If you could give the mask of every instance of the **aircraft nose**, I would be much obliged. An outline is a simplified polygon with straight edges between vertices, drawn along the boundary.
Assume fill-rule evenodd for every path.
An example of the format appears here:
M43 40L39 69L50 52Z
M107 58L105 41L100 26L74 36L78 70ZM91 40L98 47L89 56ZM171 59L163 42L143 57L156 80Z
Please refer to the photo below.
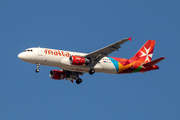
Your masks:
M22 60L23 58L24 60L25 55L23 53L19 53L18 56L18 58Z

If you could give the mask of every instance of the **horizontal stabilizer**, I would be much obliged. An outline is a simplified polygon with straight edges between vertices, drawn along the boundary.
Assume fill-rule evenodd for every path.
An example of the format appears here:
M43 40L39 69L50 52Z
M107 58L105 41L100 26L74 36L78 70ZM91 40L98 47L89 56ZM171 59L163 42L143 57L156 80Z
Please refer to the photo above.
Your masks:
M156 64L166 58L164 57L160 57L162 58L159 58L150 62L146 63L141 66L145 67L149 67L152 66Z

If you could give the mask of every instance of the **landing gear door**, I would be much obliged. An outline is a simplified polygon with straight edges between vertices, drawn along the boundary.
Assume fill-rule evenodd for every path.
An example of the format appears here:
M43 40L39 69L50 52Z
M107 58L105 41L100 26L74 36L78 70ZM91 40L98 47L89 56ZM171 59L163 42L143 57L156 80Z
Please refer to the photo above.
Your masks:
M43 53L42 48L38 47L38 56L43 56Z

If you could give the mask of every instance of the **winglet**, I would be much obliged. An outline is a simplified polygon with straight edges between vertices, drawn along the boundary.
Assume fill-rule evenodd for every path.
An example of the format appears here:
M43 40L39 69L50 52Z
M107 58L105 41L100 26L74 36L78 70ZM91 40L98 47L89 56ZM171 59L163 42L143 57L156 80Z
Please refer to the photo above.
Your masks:
M131 41L132 37L129 38L127 39Z

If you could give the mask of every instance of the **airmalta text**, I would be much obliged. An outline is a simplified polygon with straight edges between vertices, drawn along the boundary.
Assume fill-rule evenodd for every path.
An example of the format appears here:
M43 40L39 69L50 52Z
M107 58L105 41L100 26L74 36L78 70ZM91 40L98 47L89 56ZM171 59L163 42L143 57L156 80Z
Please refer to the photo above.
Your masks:
M70 57L70 56L69 52L62 51L56 50L51 50L45 49L45 54L53 55L58 56Z

